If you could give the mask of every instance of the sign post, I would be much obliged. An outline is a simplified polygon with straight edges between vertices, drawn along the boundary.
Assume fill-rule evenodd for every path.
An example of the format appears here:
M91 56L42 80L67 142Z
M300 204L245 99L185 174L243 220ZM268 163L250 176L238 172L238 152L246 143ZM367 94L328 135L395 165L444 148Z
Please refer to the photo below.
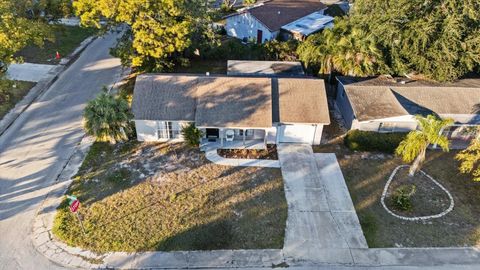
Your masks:
M82 229L83 234L86 235L85 230L83 226L83 224L80 218L78 213L78 209L80 205L80 201L78 200L76 196L71 195L67 195L67 197L69 201L69 207L71 212L76 214L78 220Z

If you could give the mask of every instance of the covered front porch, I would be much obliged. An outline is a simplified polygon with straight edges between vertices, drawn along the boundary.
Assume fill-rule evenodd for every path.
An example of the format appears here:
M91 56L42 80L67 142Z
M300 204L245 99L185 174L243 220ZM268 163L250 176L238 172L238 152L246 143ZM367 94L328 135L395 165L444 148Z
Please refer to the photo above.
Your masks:
M202 150L205 149L214 149L212 148L221 149L266 149L266 131L262 129L251 129L229 128L205 128L203 131L204 137L202 138L200 146Z

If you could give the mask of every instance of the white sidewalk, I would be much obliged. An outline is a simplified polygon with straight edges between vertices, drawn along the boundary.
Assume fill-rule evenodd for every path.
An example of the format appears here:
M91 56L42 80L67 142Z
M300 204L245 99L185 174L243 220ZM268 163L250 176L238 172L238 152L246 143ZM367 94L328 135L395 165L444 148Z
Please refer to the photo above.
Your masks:
M26 81L33 82L37 82L44 78L48 76L48 74L52 69L56 67L56 65L35 64L29 63L25 63L21 64L10 64L6 73L7 78L13 80Z

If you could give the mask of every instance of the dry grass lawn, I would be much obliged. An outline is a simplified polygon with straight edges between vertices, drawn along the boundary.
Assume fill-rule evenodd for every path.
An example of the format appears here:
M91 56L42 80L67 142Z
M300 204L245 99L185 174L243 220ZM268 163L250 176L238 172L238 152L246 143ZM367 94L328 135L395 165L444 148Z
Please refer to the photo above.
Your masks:
M79 211L87 232L84 237L74 215L70 213L66 201L59 207L54 224L54 234L68 244L102 252L111 251L152 251L229 249L282 248L287 214L287 207L280 169L228 167L212 164L197 150L187 148L180 144L145 144L134 142L114 146L102 143L94 143L68 193L77 195L82 203Z
M13 108L15 107L16 103L23 99L24 96L28 94L29 90L35 85L35 83L22 81L16 81L4 80L0 82L0 120Z
M370 247L436 247L459 246L480 246L480 182L474 182L471 176L460 174L458 170L458 162L453 159L457 151L446 153L439 151L428 151L427 160L422 169L438 181L452 193L455 204L454 210L442 218L416 222L400 220L388 214L381 206L380 199L385 184L395 167L403 163L400 159L387 155L379 155L375 153L354 153L344 147L340 138L336 143L332 143L315 149L316 152L335 152L345 178L365 235ZM414 208L430 208L428 204L420 205L416 204ZM426 202L429 200L420 200Z

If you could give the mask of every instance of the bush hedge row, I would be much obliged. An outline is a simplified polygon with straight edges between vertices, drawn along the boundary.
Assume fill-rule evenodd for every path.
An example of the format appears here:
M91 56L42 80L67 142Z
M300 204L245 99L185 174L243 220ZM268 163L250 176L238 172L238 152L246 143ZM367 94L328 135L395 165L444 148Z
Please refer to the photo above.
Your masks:
M344 139L344 143L350 150L359 151L376 151L389 153L393 153L400 143L405 138L408 133L401 132L391 133L381 133L370 131L352 130L347 133Z

